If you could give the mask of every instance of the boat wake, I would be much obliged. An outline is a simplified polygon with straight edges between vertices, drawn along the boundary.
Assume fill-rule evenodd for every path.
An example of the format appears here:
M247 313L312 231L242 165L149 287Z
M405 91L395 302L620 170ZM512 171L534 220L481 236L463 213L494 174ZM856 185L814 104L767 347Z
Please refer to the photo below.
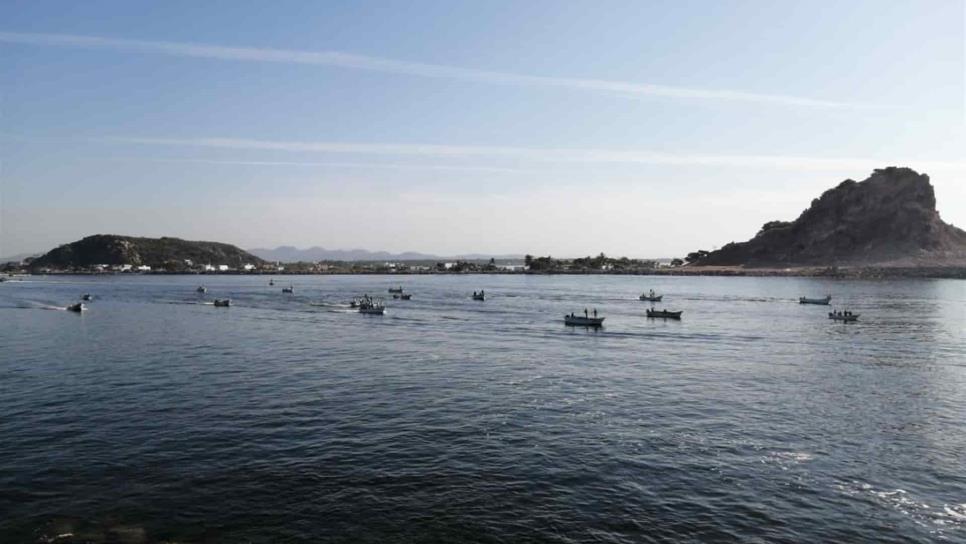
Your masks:
M66 305L62 306L57 306L47 302L37 301L18 301L9 305L4 304L0 306L1 308L34 310L52 310L67 311Z
M903 489L885 490L876 489L872 485L856 481L850 483L837 485L838 490L849 496L860 498L871 501L884 507L891 508L912 519L919 525L932 528L934 534L940 535L949 530L966 530L966 503L956 504L944 504L940 507L936 507L916 499Z

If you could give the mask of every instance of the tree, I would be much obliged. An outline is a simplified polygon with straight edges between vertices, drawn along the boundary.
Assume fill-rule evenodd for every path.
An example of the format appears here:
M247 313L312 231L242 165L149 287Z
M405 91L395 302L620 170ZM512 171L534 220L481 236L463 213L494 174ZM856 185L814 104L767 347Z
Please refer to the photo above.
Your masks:
M709 252L706 250L698 250L690 253L685 257L685 261L689 263L693 263L701 260L708 256Z

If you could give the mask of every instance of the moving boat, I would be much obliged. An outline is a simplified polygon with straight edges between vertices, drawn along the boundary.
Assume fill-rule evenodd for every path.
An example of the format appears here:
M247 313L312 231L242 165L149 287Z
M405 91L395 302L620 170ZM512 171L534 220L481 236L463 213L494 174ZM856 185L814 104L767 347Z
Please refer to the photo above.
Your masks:
M373 299L367 295L366 295L357 301L353 301L358 308L359 313L375 315L383 315L385 311L385 307L382 302Z
M79 302L68 306L65 308L69 311L75 312L79 313L86 310L87 309L85 305L84 304Z
M272 279L270 279L269 286L274 286L274 280Z
M578 316L572 313L571 315L564 315L565 325L572 326L579 326L598 327L602 326L605 317L600 317Z
M655 302L659 302L663 300L663 295L642 294L639 296L639 300L644 301Z
M294 293L294 287L292 286L288 287L286 287L282 288L282 292L285 293Z
M207 288L204 286L199 286L196 290L197 292L201 294L205 294L207 292Z
M799 303L802 304L827 305L829 305L831 300L831 295L827 295L826 297L822 298L815 298L799 297Z
M85 301L91 301L93 300L93 296L90 294L86 294L82 295L82 300Z
M472 297L473 300L482 301L486 300L485 299L485 294L483 290L482 290L478 293L474 291Z
M840 311L836 312L829 312L828 317L833 320L847 322L854 322L858 320L860 314L854 314L848 311Z
M389 288L388 291L390 293L397 293L401 294L403 292L403 288L401 286L397 288Z
M400 299L405 300L410 300L412 296L412 294L407 293L405 294L400 294Z
M214 302L214 306L217 307L228 307L232 304L230 299L215 299Z
M679 319L681 319L682 311L676 311L678 312L663 310L657 310L648 309L646 312L646 317L651 318Z

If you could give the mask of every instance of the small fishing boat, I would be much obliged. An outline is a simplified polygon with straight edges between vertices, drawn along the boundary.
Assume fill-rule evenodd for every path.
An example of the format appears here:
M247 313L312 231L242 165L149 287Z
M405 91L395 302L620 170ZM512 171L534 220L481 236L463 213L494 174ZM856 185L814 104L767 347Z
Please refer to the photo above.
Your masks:
M207 292L207 288L204 286L199 286L196 290L197 293L204 294Z
M638 299L642 301L655 302L659 302L663 300L663 295L641 294Z
M90 294L86 294L82 295L82 300L85 301L91 301L93 300L93 296Z
M407 293L403 294L400 294L399 297L402 300L410 300L413 294Z
M682 311L676 311L678 312L663 310L655 310L648 309L646 312L646 317L651 318L677 319L681 319Z
M828 317L833 320L837 321L848 322L854 322L858 320L860 314L854 314L848 311L838 311L836 312L829 312Z
M214 306L217 307L230 307L231 305L231 300L229 299L215 299L214 302Z
M827 295L826 297L822 298L817 298L799 297L799 303L802 304L825 305L829 305L831 300L831 295Z
M577 326L598 327L602 326L605 317L600 317L578 316L572 313L571 315L564 315L565 325L572 326Z
M403 288L400 286L401 287L393 288L389 288L388 291L390 293L397 293L401 294L403 292Z
M485 294L483 290L482 290L478 293L474 291L472 297L473 300L480 301L484 301L485 299Z
M294 287L292 286L288 286L290 287L283 287L282 290L283 293L294 293Z
M88 308L82 303L76 303L66 307L67 310L70 311L79 313L84 311Z
M365 295L357 300L353 301L358 309L359 313L374 315L383 315L385 311L385 307L381 300L377 300L373 299L367 295Z
M359 302L356 300L352 300L349 304L350 308L358 308L359 306Z
M270 279L269 286L274 286L275 284L274 285L274 280L272 279Z

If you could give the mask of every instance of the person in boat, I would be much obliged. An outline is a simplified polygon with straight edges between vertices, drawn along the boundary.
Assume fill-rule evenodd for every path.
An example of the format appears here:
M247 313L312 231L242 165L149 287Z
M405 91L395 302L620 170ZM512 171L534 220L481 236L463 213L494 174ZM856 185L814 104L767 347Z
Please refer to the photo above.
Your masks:
M481 297L484 296L484 291L482 290L481 289L480 294Z
M589 316L587 308L586 307L584 311L585 315L585 319L586 318Z
M597 317L597 313L598 313L595 307L593 310L593 315L596 320Z

